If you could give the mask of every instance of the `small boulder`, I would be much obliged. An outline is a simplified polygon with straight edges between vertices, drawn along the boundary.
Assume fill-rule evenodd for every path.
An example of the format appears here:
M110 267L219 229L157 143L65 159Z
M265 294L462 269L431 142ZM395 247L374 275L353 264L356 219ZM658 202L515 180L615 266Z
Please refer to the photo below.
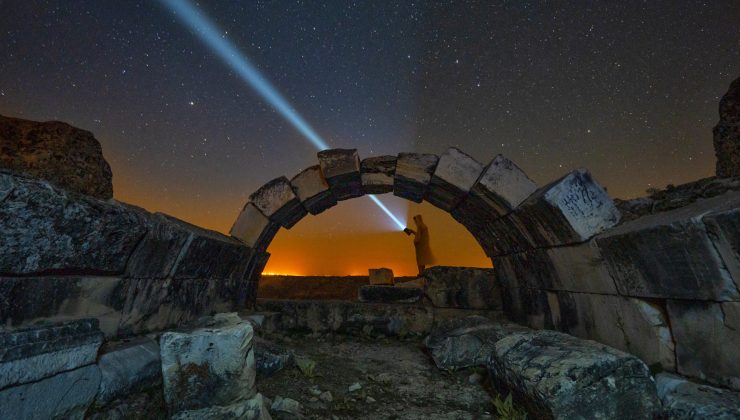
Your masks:
M369 271L369 281L371 285L394 285L394 275L392 270L388 268L370 268Z

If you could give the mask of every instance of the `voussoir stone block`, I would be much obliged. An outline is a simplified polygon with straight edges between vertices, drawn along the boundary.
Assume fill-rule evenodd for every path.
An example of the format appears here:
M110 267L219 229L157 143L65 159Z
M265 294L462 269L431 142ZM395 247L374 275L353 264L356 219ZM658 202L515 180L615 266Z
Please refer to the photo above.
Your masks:
M494 220L509 213L528 197L536 191L537 185L513 162L499 153L483 171L477 181L470 189L470 194L451 212L454 218L464 224L471 224L477 228L485 222Z
M604 345L553 331L524 331L510 333L496 342L488 366L496 389L505 396L511 391L515 401L523 406L534 419L582 419L605 418L651 419L660 411L660 403L657 399L655 385L645 364L637 358Z
M316 215L337 204L337 200L332 193L327 182L322 173L319 165L314 165L301 172L290 181L296 194L304 207L311 214Z
M121 274L125 272L127 260L147 231L147 213L143 210L110 200L106 201L86 196L72 195L51 185L47 182L35 180L0 171L0 185L12 183L13 187L0 204L0 273L8 275L29 275L38 273L91 274Z
M740 391L740 361L737 350L740 346L740 302L726 302L722 303L678 300L668 300L667 305L668 314L676 346L676 356L679 373Z
M463 200L476 182L484 168L481 163L454 147L450 147L440 156L425 196L425 200L442 209L449 212Z
M439 157L432 154L410 153L400 153L397 158L396 169L394 176L394 195L419 203L423 200L426 191L438 162Z
M344 200L364 195L361 178L360 169L360 162L358 153L356 149L331 149L318 152L318 157L321 170L333 194L337 200Z
M261 187L250 196L250 201L266 216L272 221L279 224L287 229L291 228L295 224L306 215L306 211L302 205L301 202L294 192L290 182L286 177L283 176L272 180Z
M363 187L365 194L379 194L388 193L393 191L394 179L397 157L395 156L378 156L363 159L361 163L361 178Z
M103 333L99 330L97 319L83 319L44 326L15 330L0 334L0 389L15 385L32 382L55 375L60 372L76 369L95 362L98 350L103 342Z
M707 199L679 209L642 217L619 226L597 237L596 241L621 294L629 296L726 301L731 300L740 300L738 276L740 269L740 259L738 252L740 232L740 223L737 218L740 207L740 193L735 192Z
M271 221L252 203L248 202L244 207L238 217L231 229L230 234L240 240L248 246L259 251L265 251L274 237L278 232L280 225Z
M247 400L255 395L255 380L256 370L253 346L253 328L249 322L238 322L211 328L202 328L187 332L166 332L160 339L160 345L165 401L171 414L215 406L227 406Z

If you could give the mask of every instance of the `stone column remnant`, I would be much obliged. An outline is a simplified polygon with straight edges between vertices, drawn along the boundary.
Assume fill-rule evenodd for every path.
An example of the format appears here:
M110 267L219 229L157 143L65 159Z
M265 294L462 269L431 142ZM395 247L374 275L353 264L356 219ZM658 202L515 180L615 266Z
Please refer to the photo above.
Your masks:
M279 224L287 229L291 228L297 222L306 215L306 211L302 205L300 200L295 194L288 179L283 176L266 183L250 196L250 201L266 216L272 221Z
M428 187L435 169L439 160L438 156L431 154L409 153L400 153L397 158L396 169L394 176L394 195L419 203L423 200L426 190Z
M319 165L314 165L304 170L295 176L290 182L296 195L297 195L305 209L314 216L337 204L337 200L332 193L327 182L322 173Z
M361 160L361 178L364 191L367 194L379 194L388 193L393 191L394 178L397 156L384 156L372 157Z
M425 199L432 204L448 212L457 206L466 196L478 179L484 169L483 165L468 155L456 148L450 147L446 152L441 155L430 182L429 188L426 192Z
M356 149L330 149L318 152L318 158L322 172L333 194L337 200L344 200L364 195L360 172L360 163L359 156Z

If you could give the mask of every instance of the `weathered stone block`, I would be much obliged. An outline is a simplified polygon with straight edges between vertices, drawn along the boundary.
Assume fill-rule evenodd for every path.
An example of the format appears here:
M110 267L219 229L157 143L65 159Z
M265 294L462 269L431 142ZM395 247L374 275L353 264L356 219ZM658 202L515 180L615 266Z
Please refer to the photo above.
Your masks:
M534 192L537 188L536 184L514 163L502 155L497 155L484 170L477 181L470 190L469 194L451 213L454 218L474 230L480 229L483 223L490 222L509 213Z
M442 209L449 212L459 204L467 195L482 173L484 168L482 164L456 148L451 147L440 156L436 167L425 195L425 200Z
M644 217L622 225L597 237L596 241L621 294L630 296L714 300L740 300L738 288L730 273L739 270L735 239L739 235L736 209L740 208L740 193L731 193L698 202L683 208Z
M254 348L256 364L256 368L258 377L268 377L285 368L293 366L294 361L294 356L293 352L273 343L255 336L254 339Z
M388 193L393 191L395 169L397 156L379 156L363 159L361 163L361 178L363 187L365 194L379 194Z
M394 278L393 271L388 268L377 268L375 269L369 269L369 281L371 285L394 285Z
M287 178L283 176L270 181L261 187L250 196L250 201L266 216L272 221L279 224L287 229L291 228L295 224L306 215L306 209L302 206L301 201L296 195L293 190L291 184Z
M190 238L191 232L181 227L185 225L175 224L172 219L162 214L156 214L151 217L148 231L129 259L126 272L126 276L145 278L165 278L171 274L180 255Z
M130 394L141 392L162 385L162 377L160 351L158 343L151 338L145 337L124 344L109 351L101 356L98 363L101 375L100 385L95 401L95 406L102 407L116 399L125 397Z
M722 98L719 105L720 120L713 129L714 137L714 146L717 159L716 168L716 173L718 177L731 177L740 175L740 78L733 81L725 95Z
M302 203L303 207L311 214L316 215L337 204L337 200L332 193L322 173L319 165L314 165L301 172L290 181L296 194Z
M177 413L170 418L173 420L272 420L263 396L258 393L253 397L245 401L226 406L213 406L196 410L190 410Z
M720 303L708 302L668 300L667 306L671 327L676 345L676 355L679 373L692 377L740 390L740 360L737 356L737 350L740 346L740 302L730 302Z
M409 153L400 153L397 158L396 169L394 176L394 195L419 203L423 199L439 159L438 156L431 154Z
M100 379L100 372L97 365L88 365L83 367L55 375L41 380L37 382L29 383L0 390L0 410L3 419L68 419L79 420L83 419L86 411L92 402L98 390Z
M75 369L95 362L98 350L102 343L103 335L98 328L98 323L96 319L85 319L46 326L16 330L0 334L0 389L15 385L37 381L54 375L61 372Z
M253 203L249 202L244 207L231 229L230 234L240 240L248 246L259 251L265 251L280 228L279 224L272 222L264 215L260 211Z
M198 329L191 332L168 332L162 335L160 343L165 400L172 414L188 410L195 410L215 406L226 406L243 401L255 395L255 378L256 372L254 354L252 345L253 331L251 324L244 322L216 328L208 328Z
M89 274L101 273L110 274L124 273L129 256L147 231L146 211L112 201L105 201L83 196L73 196L45 182L9 175L0 171L0 178L12 177L15 186L0 204L0 273L8 275L29 275L38 273Z
M435 307L446 307L466 309L483 309L500 310L502 306L500 289L493 269L486 269L462 267L455 267L435 266L424 270L423 276L426 280L424 290L426 295Z
M402 303L410 303L420 301L422 294L422 289L418 288L404 288L391 286L373 285L366 286L361 286L358 290L358 300L362 302Z
M510 333L495 343L489 366L494 385L501 394L506 395L511 392L515 401L523 406L533 418L573 419L611 418L650 419L661 410L654 385L647 366L635 357L609 347L553 331L525 331Z
M331 149L318 152L318 157L322 173L331 189L333 195L340 201L364 195L361 178L359 156L356 149Z
M0 116L0 166L35 177L47 180L60 187L73 192L90 195L102 199L109 199L113 197L112 173L109 165L103 156L101 145L89 131L83 130L58 121L40 122Z
M655 375L657 393L663 405L664 416L668 419L716 419L731 420L740 418L740 393L691 382L681 376L664 373Z

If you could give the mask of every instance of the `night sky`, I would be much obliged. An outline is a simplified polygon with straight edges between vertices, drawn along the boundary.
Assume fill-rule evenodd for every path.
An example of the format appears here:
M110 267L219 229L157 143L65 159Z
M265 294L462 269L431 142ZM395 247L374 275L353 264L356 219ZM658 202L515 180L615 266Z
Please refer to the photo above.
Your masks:
M197 4L332 147L358 148L361 157L410 151L440 153L453 144L485 163L500 152L516 161L540 186L574 168L587 167L614 197L635 197L649 188L682 183L714 174L714 159L711 137L719 99L740 72L740 2L620 1L592 2L511 2L496 6L480 2L333 2L319 7L319 2L202 1ZM61 120L95 133L112 167L115 199L163 212L226 233L251 191L281 174L290 177L316 162L315 148L183 25L168 8L158 1L0 1L0 114L36 120ZM366 198L345 202L317 217L310 216L289 231L281 231L269 250L273 255L266 271L308 274L358 274L373 266L391 266L400 275L415 271L411 242ZM419 211L428 217L435 255L444 264L491 265L471 238L450 216L428 205L417 206L387 195L380 197L402 218Z

